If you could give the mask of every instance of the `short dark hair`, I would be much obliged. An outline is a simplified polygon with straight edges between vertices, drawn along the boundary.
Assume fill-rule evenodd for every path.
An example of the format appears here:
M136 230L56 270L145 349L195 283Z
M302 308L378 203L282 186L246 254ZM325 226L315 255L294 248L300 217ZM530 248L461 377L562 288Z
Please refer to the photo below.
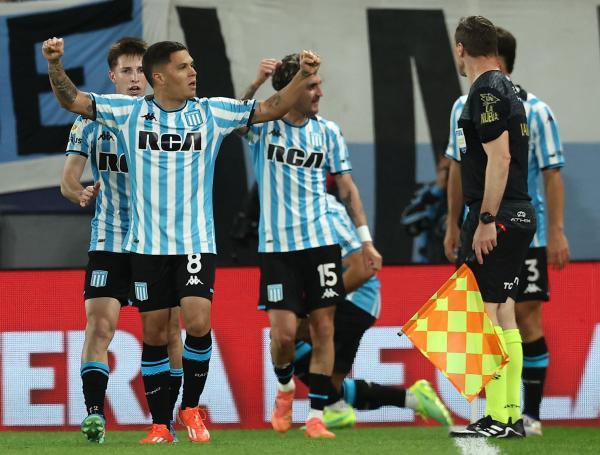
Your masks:
M144 55L142 64L144 73L147 81L153 87L152 75L154 68L158 65L169 63L171 54L179 51L186 50L187 52L187 47L179 42L169 41L162 41L154 44L149 47Z
M272 85L275 90L279 91L290 83L293 78L298 71L300 67L299 62L299 54L296 53L287 55L282 59L282 63L274 72L272 76Z
M506 64L507 69L508 73L512 73L516 56L516 49L517 45L515 37L507 30L500 27L496 27L497 35L498 55L503 58Z
M118 62L118 58L123 55L143 56L148 46L144 40L134 37L123 37L111 45L107 58L108 65L111 70L115 68Z
M473 57L497 55L498 49L496 29L492 22L482 16L470 16L461 18L455 32L455 44L461 43L468 54Z

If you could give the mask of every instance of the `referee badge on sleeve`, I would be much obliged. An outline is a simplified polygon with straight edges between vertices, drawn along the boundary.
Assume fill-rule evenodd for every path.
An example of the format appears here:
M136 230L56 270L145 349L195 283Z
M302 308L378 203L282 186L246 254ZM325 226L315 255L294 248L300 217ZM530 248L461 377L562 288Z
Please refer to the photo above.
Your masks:
M267 298L269 302L278 302L283 300L283 288L282 284L272 284L267 286Z
M467 150L466 141L464 134L463 128L457 128L455 131L455 135L456 143L457 147L461 154L465 154Z
M145 282L135 282L134 285L136 299L140 301L144 301L148 300L148 296L147 283Z

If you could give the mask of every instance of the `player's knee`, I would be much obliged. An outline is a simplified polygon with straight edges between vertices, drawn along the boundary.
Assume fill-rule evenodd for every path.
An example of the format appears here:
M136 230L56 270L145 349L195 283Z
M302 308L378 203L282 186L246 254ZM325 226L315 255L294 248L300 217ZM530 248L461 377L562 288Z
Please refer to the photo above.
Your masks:
M271 331L271 343L275 344L279 348L284 350L295 349L295 341L296 335L294 331L283 328L273 328Z
M106 318L90 318L88 320L86 334L89 338L91 343L97 346L104 346L107 348L115 333L115 326L111 321Z
M311 321L311 338L314 344L318 345L322 345L327 343L333 340L334 328L333 321L326 319L322 319L324 320Z

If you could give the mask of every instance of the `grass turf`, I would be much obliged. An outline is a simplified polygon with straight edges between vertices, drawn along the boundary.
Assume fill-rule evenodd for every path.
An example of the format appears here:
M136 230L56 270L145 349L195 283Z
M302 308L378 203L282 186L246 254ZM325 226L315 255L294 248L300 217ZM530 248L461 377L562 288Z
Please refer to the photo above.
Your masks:
M453 440L448 437L445 429L438 427L378 427L338 431L335 440L308 440L297 430L281 435L269 430L215 430L211 431L212 441L208 444L190 444L183 431L179 431L180 443L174 445L140 446L138 442L146 433L135 431L112 431L107 434L107 442L103 445L89 444L79 432L0 432L0 454L84 454L91 453L120 454L151 453L188 454L200 452L213 454L312 454L343 455L370 453L377 454L461 454ZM544 427L544 437L532 437L525 440L489 441L493 448L489 453L515 454L573 454L600 453L600 430L596 428ZM483 455L480 449L476 455Z

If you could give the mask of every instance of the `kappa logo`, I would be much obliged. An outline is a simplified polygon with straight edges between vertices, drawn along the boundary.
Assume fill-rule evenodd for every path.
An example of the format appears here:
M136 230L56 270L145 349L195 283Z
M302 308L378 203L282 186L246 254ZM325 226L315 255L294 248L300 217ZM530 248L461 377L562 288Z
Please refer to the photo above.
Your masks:
M156 121L156 117L155 117L154 113L148 113L139 117L146 119L144 120L148 121Z
M530 294L537 293L542 291L542 289L534 283L529 283L527 287L523 293L526 294Z
M331 298L339 296L339 294L331 288L326 288L321 297L323 299L327 298Z
M109 141L113 140L114 142L114 139L110 132L106 131L104 131L98 136L97 141Z
M204 283L195 275L191 275L186 284L186 286L192 285L196 285L200 284L204 285Z
M274 137L281 137L281 133L279 129L275 128L268 133L268 134Z

